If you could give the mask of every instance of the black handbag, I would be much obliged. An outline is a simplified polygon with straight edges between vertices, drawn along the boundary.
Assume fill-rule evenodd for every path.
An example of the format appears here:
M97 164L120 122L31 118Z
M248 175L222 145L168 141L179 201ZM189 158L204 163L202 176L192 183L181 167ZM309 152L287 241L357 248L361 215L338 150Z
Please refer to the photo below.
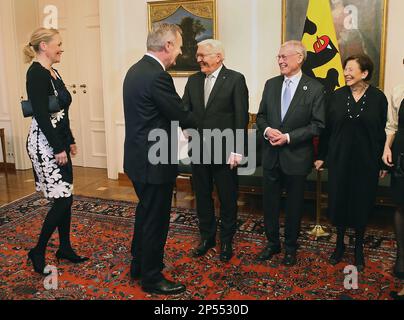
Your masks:
M394 175L397 178L404 178L404 153L400 153L398 156L397 162L395 166Z
M48 106L48 112L51 114L56 113L61 111L58 98L58 93L53 83L52 79L51 78L51 83L54 90L54 95L50 95L48 101L49 99ZM34 116L33 115L33 111L32 104L30 100L25 100L21 101L21 104L23 115L25 118Z

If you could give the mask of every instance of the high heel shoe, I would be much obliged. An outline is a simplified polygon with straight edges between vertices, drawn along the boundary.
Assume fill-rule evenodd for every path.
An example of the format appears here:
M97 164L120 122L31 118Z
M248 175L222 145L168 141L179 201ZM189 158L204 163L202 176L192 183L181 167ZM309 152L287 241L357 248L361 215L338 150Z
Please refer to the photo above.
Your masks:
M34 249L31 249L28 254L27 263L27 265L30 260L34 268L34 271L38 273L38 274L45 275L45 276L50 275L50 272L46 273L44 272L45 266L45 256L42 254L40 254L36 253Z
M345 246L339 247L338 245L331 255L329 259L329 263L332 265L336 265L341 262L345 252Z
M90 259L87 257L83 257L76 254L73 250L68 252L65 252L61 250L59 250L56 252L56 256L58 263L59 263L61 259L64 259L69 261L75 264L82 263Z

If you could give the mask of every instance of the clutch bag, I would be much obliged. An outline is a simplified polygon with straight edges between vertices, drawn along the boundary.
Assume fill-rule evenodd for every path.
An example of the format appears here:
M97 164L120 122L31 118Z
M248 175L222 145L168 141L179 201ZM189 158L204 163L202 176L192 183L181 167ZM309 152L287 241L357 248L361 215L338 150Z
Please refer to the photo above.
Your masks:
M61 111L58 98L58 93L56 89L52 80L51 78L51 83L54 91L54 95L50 95L48 98L48 112L51 114L56 113ZM32 104L30 100L25 100L21 101L21 104L23 115L25 118L34 116L33 115L33 111Z

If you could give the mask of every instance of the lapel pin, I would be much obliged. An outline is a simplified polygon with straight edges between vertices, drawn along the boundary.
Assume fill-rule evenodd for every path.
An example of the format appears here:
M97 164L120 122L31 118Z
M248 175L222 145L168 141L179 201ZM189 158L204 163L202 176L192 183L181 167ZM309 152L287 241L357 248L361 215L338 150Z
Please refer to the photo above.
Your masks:
M305 85L303 88L304 91L307 91L308 89L307 85L306 87Z

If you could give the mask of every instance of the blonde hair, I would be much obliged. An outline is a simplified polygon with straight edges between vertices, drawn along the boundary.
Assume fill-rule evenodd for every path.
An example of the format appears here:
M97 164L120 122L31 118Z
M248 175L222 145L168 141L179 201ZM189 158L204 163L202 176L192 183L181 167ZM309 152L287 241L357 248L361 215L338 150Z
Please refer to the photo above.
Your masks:
M164 49L165 44L169 41L175 41L178 32L182 36L182 31L180 27L175 24L162 23L160 24L156 24L153 28L149 33L147 39L147 50L150 51L158 52Z
M55 29L39 28L32 33L32 34L30 38L30 42L24 47L23 51L24 59L25 63L30 63L35 57L38 52L39 54L40 48L40 43L43 42L48 43L52 40L55 35L59 34L59 31Z

